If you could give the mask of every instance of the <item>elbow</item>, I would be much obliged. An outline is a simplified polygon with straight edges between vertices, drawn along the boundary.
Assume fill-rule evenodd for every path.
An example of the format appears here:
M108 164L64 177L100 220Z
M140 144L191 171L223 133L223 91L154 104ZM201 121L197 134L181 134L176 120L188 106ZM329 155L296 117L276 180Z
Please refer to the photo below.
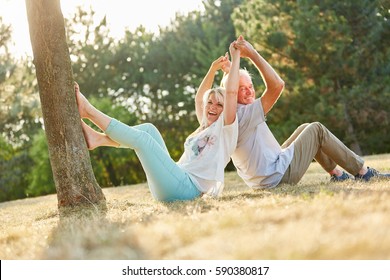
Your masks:
M270 96L272 95L276 99L281 95L283 90L284 90L285 84L285 82L284 81L280 79L279 81L274 83L272 86L273 87L267 87L265 93L266 95Z
M225 116L224 125L230 125L234 123L236 116L234 115L230 116Z
M281 93L283 91L285 87L285 84L284 80L280 79L280 80L277 87L278 87L278 89Z
M275 94L281 95L279 94L281 94L285 87L285 83L281 78L277 83L276 82L270 91L274 93Z

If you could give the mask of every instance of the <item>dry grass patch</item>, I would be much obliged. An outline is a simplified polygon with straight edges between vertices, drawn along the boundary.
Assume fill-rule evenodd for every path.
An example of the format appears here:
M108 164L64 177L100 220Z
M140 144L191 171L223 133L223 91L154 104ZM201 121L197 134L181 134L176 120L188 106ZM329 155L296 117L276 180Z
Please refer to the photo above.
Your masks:
M160 203L153 200L145 184L105 189L108 211L104 216L94 212L87 214L75 214L66 218L59 218L55 195L9 202L0 204L0 259L390 259L390 183L381 181L366 183L353 182L329 183L329 176L314 162L302 181L296 186L284 185L270 191L254 191L246 187L234 172L228 173L224 195L219 199L202 198L188 202ZM366 157L367 163L380 170L390 172L390 155L383 155Z

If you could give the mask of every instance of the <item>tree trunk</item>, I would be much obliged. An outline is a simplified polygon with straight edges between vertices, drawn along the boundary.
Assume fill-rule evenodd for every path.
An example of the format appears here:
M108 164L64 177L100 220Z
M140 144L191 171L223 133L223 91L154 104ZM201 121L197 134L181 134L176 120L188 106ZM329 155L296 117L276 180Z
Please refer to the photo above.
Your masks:
M66 40L64 20L61 9L59 0L26 0L26 4L31 43L33 52L45 129L48 144L50 160L55 184L57 192L58 204L59 209L71 206L106 206L104 195L94 176L91 164L90 157L82 131L80 117L77 107L74 91L74 83L68 46Z

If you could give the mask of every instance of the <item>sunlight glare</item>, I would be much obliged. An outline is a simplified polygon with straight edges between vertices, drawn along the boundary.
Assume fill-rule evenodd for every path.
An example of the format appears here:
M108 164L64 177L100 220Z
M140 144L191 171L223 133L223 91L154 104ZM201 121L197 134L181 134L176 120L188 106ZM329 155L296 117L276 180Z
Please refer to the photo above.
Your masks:
M120 38L124 36L126 29L132 31L140 25L144 26L147 31L151 32L158 33L159 27L168 26L177 13L184 14L196 10L203 10L202 0L188 0L184 1L176 0L152 0L134 1L112 0L108 1L102 0L62 0L61 7L64 17L68 18L76 11L76 7L80 6L87 10L91 7L96 13L96 19L102 19L106 14L110 35L116 38ZM32 52L29 35L25 1L19 0L0 0L1 9L0 14L5 24L11 24L13 32L12 36L13 40L10 47L16 57L31 56Z

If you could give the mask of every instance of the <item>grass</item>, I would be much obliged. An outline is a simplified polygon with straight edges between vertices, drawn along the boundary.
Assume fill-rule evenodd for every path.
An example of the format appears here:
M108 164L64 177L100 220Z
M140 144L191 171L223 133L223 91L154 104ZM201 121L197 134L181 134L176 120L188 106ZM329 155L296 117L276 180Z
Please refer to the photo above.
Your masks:
M58 212L56 195L0 203L0 259L198 259L270 259L274 260L287 259L328 259L367 260L390 259L390 181L329 183L329 176L314 162L300 183L296 186L284 185L270 191L255 191L248 188L234 172L227 172L224 193L220 199L202 198L188 202L160 203L153 200L145 184L104 189L108 210L105 215L93 212L88 214L78 212L60 219ZM366 163L380 170L390 172L390 154L365 157Z

